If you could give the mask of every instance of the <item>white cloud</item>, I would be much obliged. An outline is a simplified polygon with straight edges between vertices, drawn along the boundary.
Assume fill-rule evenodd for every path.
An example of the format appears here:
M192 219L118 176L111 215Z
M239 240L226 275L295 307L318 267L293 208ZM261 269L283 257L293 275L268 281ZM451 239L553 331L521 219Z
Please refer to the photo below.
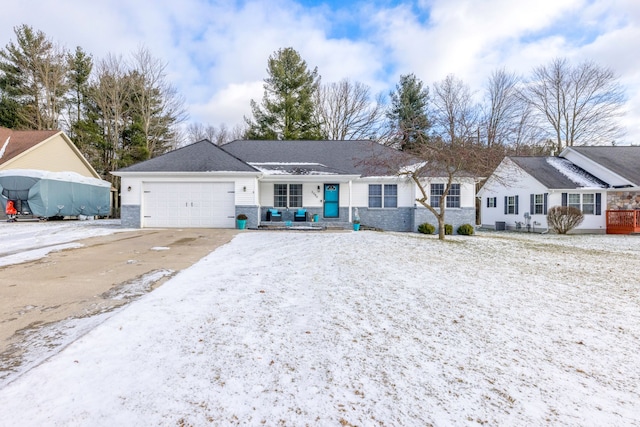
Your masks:
M62 0L55 2L26 1L4 5L0 20L0 47L14 39L13 27L25 23L43 31L51 38L72 49L79 45L96 58L102 58L109 52L126 56L142 44L168 64L169 77L185 98L193 119L217 124L226 122L230 126L242 122L242 115L249 113L248 100L262 98L262 81L266 76L267 59L277 49L291 46L299 52L310 68L317 67L325 83L347 78L367 84L377 93L392 90L400 74L414 73L429 85L451 73L462 79L474 90L480 90L491 71L501 67L524 74L558 56L581 60L587 58L614 69L628 89L629 113L625 121L640 140L640 78L636 47L640 34L640 3L635 0L541 0L534 2L515 2L511 0L488 0L481 2L462 0L421 0L392 7L382 7L375 3L342 6L336 11L325 5L309 9L291 0L230 2L223 0L182 0L88 2L81 0ZM356 31L350 31L347 25L360 25Z

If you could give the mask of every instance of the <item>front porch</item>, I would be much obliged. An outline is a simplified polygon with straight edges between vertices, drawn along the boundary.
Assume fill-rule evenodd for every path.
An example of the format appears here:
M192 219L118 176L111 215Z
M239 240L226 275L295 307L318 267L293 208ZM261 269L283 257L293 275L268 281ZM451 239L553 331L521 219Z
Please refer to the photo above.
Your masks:
M640 233L640 210L606 210L606 234L625 234Z
M308 221L301 222L285 221L262 221L258 227L258 229L269 230L308 230L320 231L329 230L349 230L353 228L353 224L349 222L327 221L320 221L316 222Z

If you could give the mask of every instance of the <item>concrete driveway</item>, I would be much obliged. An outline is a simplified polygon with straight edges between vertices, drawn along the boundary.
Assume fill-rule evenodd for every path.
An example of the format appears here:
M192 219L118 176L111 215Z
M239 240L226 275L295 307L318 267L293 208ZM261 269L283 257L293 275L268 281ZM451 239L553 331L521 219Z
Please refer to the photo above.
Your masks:
M230 241L239 231L228 229L145 229L118 233L78 241L83 247L54 252L36 261L0 267L0 359L6 367L7 358L20 358L17 349L24 348L21 344L30 331L65 319L85 317L108 311L125 304L160 285L183 269L187 268L218 247Z

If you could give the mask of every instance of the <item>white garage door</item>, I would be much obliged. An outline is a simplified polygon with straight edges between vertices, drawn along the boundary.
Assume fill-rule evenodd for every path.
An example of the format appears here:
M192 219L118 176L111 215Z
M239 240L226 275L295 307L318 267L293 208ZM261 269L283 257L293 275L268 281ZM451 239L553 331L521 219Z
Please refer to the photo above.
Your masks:
M185 182L144 183L142 213L142 226L168 228L174 227L189 228L235 228L235 196L233 183Z

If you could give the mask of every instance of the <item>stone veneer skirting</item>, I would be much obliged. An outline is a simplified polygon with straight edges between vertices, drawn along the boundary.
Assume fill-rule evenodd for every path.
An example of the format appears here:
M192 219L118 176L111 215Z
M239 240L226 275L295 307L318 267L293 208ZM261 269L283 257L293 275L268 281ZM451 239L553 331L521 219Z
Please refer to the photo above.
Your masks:
M634 191L611 191L607 193L607 210L633 210L640 209L640 192Z
M140 217L141 209L141 205L121 205L121 226L125 228L141 228L141 215Z

